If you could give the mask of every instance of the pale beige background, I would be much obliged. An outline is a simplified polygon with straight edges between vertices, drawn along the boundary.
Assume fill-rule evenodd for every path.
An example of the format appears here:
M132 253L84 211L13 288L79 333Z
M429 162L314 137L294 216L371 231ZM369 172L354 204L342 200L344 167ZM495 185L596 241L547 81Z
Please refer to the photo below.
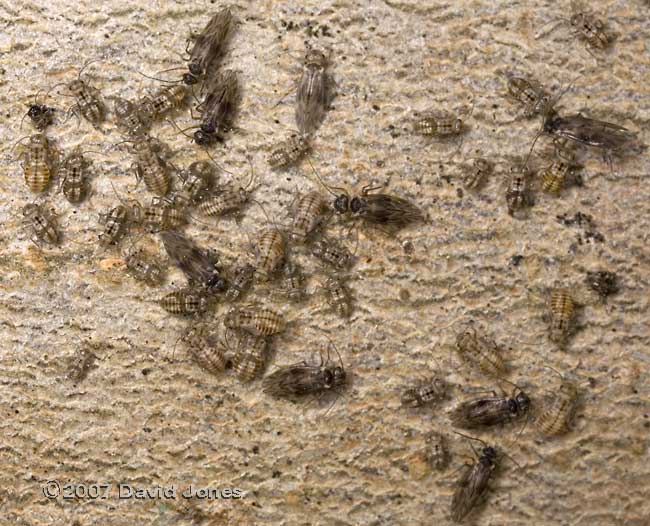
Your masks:
M449 432L446 413L453 400L421 412L399 409L399 389L404 383L426 377L441 364L454 384L453 399L473 388L496 388L492 382L448 359L454 321L475 318L506 347L514 369L509 379L522 383L533 398L558 384L546 365L553 365L581 383L582 399L572 431L565 437L544 443L528 428L509 452L523 469L506 459L492 482L487 505L471 520L480 525L644 525L650 517L648 291L650 277L648 156L617 161L613 175L596 154L586 160L585 187L568 189L559 199L541 196L525 222L511 219L504 209L504 176L513 158L526 154L539 122L513 119L519 109L503 98L505 71L531 72L556 92L581 73L562 103L567 112L585 111L636 130L646 144L650 105L648 8L642 1L590 2L618 36L611 51L597 61L564 25L538 40L534 34L569 14L568 2L395 1L241 2L232 9L241 22L225 62L241 71L244 90L238 131L215 156L239 176L246 177L248 152L263 183L255 197L283 222L294 193L314 188L307 162L285 174L270 173L264 165L269 146L293 126L293 97L274 106L299 75L304 39L331 49L338 96L314 142L313 162L327 182L358 188L369 182L388 183L390 191L413 199L429 214L430 222L392 238L361 229L353 286L357 304L351 323L341 321L323 307L316 278L309 285L317 293L303 309L277 304L294 321L289 332L275 341L275 365L304 360L334 341L354 382L332 409L274 401L261 394L259 383L243 386L230 377L214 378L194 367L174 344L185 321L170 317L153 302L164 293L136 283L117 266L118 250L94 256L98 214L117 202L109 181L124 195L135 184L126 152L94 157L93 197L75 210L52 188L47 199L57 208L66 239L60 248L37 250L20 231L20 208L31 199L17 163L8 159L12 143L31 132L28 121L18 128L33 92L73 78L85 60L100 59L88 69L89 78L107 97L141 95L159 85L139 75L176 66L190 29L200 29L218 5L200 0L193 2L1 1L0 6L0 139L2 143L0 258L0 523L24 525L71 524L87 525L192 524L180 515L182 501L117 500L115 487L109 500L47 501L40 490L44 481L126 483L142 488L169 486L241 487L247 493L242 500L201 502L197 506L218 524L295 524L381 525L446 524L456 468L472 454L466 440L452 439L453 462L448 474L430 474L422 460L423 436L433 428ZM556 282L572 287L585 306L579 321L583 327L564 352L555 351L545 338L541 295ZM452 158L458 144L423 140L403 131L411 111L435 107L457 108L474 99L475 107L460 154ZM189 234L223 252L229 262L241 257L263 214L252 206L239 226L231 219L190 227ZM73 119L48 131L63 151L81 143L106 151L120 136L109 123L106 136ZM468 194L459 182L461 164L479 151L497 163L496 173L478 194ZM603 266L622 277L622 292L603 306L583 285L583 270ZM67 362L89 339L99 358L96 367L78 387L65 378ZM153 130L177 152L175 162L184 167L201 152L167 123ZM585 241L584 228L562 226L557 214L590 213L604 241ZM479 435L500 447L512 443L519 428L514 426ZM180 126L193 125L185 111L176 116ZM171 271L166 291L184 279ZM51 103L63 109L72 102L60 96ZM311 274L316 265L299 254ZM517 267L509 263L514 255L524 256Z

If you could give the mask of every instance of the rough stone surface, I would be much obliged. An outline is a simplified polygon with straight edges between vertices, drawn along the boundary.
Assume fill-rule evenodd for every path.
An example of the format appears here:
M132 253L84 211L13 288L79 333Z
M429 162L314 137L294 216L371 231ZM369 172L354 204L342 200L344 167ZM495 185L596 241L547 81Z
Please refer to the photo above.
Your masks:
M32 199L10 147L32 131L22 117L35 92L72 79L88 59L87 77L106 97L142 95L160 84L141 76L179 66L188 33L201 28L218 5L207 2L55 1L0 2L0 138L2 142L0 228L0 523L17 525L236 524L410 525L447 523L457 468L473 455L468 441L451 433L446 411L474 389L512 389L461 366L450 351L456 322L474 318L507 349L511 381L523 386L534 400L558 384L552 366L580 384L580 402L569 434L542 441L530 424L519 437L519 424L476 435L508 452L491 483L487 501L471 520L482 525L642 526L650 515L648 330L650 201L646 179L650 169L647 154L615 160L612 171L597 153L584 155L584 186L566 189L558 199L540 194L526 221L507 216L503 184L511 162L527 153L540 121L515 118L521 110L503 97L505 71L532 73L556 93L576 81L560 103L566 112L582 112L629 127L649 144L650 82L647 6L640 1L589 2L617 37L609 53L592 56L565 23L545 31L569 16L569 6L554 2L396 1L242 2L232 8L240 22L225 63L241 71L244 93L236 131L214 155L239 181L248 178L248 154L262 183L254 197L282 224L295 194L318 187L307 161L283 174L269 172L264 161L271 146L293 128L293 90L305 41L330 49L338 95L314 141L313 163L325 182L359 191L365 184L388 184L388 190L413 200L428 214L428 222L389 238L377 230L358 229L358 263L351 275L357 310L349 322L340 320L324 306L316 263L298 250L296 257L310 272L312 298L300 308L275 301L291 322L287 333L275 339L273 366L309 359L334 341L353 382L328 412L326 402L296 404L268 399L256 381L245 386L229 375L215 377L197 368L175 344L186 322L166 314L154 301L185 280L171 268L164 290L149 289L123 273L120 250L96 251L97 215L118 202L111 183L122 197L149 198L141 184L135 191L130 154L110 147L122 139L111 122L102 133L63 114L72 101L53 92L48 101L62 111L48 134L64 152L82 143L93 158L92 197L76 208L65 202L55 181L46 198L56 210L65 237L61 247L37 249L22 232L20 208ZM264 214L253 204L240 219L195 222L186 232L232 261L244 258ZM569 286L580 303L579 330L563 352L547 341L543 298L554 284ZM430 108L467 109L474 106L462 144L413 137L408 125L411 112ZM196 500L194 517L184 499L117 499L119 482L139 488L236 487L246 491L242 500ZM431 375L440 366L452 385L449 400L423 412L399 408L400 387ZM41 489L46 481L113 484L108 499L46 500ZM423 459L424 436L433 429L449 434L453 460L447 473L430 473ZM604 304L584 287L584 271L604 267L621 275L621 292ZM496 162L496 172L479 192L466 192L460 182L462 164L478 154ZM166 122L152 132L171 146L178 167L206 155ZM66 377L71 358L86 345L98 356L86 379L76 385ZM580 212L592 216L595 227L566 226L555 218ZM196 124L185 110L173 116L182 129ZM224 305L209 316L218 331ZM158 238L140 241L162 251ZM269 300L262 290L251 297Z

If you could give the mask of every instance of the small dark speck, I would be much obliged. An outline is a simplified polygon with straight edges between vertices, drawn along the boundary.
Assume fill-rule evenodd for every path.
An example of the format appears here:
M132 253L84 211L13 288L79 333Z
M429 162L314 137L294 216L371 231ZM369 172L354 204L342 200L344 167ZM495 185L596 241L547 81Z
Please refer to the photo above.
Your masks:
M509 258L509 265L517 267L521 262L524 258L524 256L522 255L514 255Z
M282 473L280 471L276 470L272 472L272 478L276 478L280 477Z
M403 247L404 253L408 254L412 254L414 251L414 247L413 243L409 240L408 240L403 243Z
M144 376L147 376L151 371L151 369L147 368L146 368L141 371Z
M15 414L19 414L19 410L16 409L15 412Z
M499 105L497 104L493 104L492 107L494 109L498 109L499 107Z
M276 124L280 124L280 123L279 119L274 119L274 121Z
M378 111L380 110L380 107L378 105L374 104L373 103L372 108L373 110Z
M462 188L457 188L456 191L456 193L459 199L462 199L464 194Z
M105 34L104 37L108 39L109 37L110 39L110 35L109 34Z
M376 166L381 168L385 166L385 161L383 160L379 160L376 162Z
M590 387L593 388L596 386L596 379L592 377L589 377L588 379Z
M147 427L144 427L143 430L144 432L149 433L153 430L152 429Z
M257 445L252 448L252 452L255 454L258 454L259 452L259 445L258 447Z

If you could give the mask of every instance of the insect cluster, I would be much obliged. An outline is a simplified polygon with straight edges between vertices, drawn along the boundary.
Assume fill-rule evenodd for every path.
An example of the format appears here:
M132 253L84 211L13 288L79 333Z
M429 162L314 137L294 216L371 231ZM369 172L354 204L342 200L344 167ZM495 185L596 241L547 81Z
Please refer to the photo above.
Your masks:
M223 182L224 171L207 151L227 141L235 126L242 90L239 72L222 66L235 24L234 15L226 7L214 14L202 31L188 39L185 73L135 101L117 97L110 113L99 91L82 78L83 69L65 88L76 101L67 113L81 117L98 130L113 121L132 161L132 176L151 196L148 202L121 198L99 217L98 245L101 250L117 249L129 234L141 234L122 254L125 273L154 290L165 286L169 264L185 275L186 284L158 295L155 307L188 320L178 340L198 368L212 375L231 373L243 383L261 379L261 390L271 397L293 399L341 393L350 377L333 343L319 358L283 365L266 375L276 342L288 334L297 321L287 318L284 306L248 298L256 293L298 305L313 297L321 297L331 314L350 321L356 309L351 279L356 257L342 235L332 234L333 227L347 225L376 229L389 235L427 221L425 212L409 199L368 183L358 191L329 185L312 166L318 187L298 194L288 208L286 224L269 217L255 194L263 186L251 165L250 174ZM541 117L541 127L524 162L512 168L505 194L507 213L519 219L533 203L532 190L536 183L544 192L556 195L577 180L579 147L595 148L607 157L624 153L635 141L634 133L618 125L577 115L561 116L556 108L560 97L553 98L539 82L525 75L507 74L507 95L522 106L525 118ZM453 428L483 431L519 423L524 427L529 419L546 438L568 432L580 390L560 373L560 386L535 399L506 377L510 371L502 349L486 332L469 326L456 334L454 347L460 362L490 379L489 394L463 399L448 414ZM92 163L80 146L62 156L46 133L59 111L35 100L27 113L37 133L17 141L18 155L28 192L42 195L58 177L62 194L74 207L82 204L91 193ZM296 164L312 150L312 139L323 124L333 96L333 83L328 70L331 58L308 46L296 92L295 120L297 131L273 148L266 162L276 172ZM226 216L242 216L252 203L260 206L267 220L254 234L249 253L240 254L235 263L228 263L216 250L202 246L182 230L191 223L223 221ZM501 447L455 432L483 445L474 462L464 467L451 501L450 517L460 523L478 506L499 463L514 443ZM194 98L200 118L189 138L208 155L209 160L195 160L180 170L172 162L168 146L150 134L151 128L190 105ZM465 115L434 109L414 115L411 132L438 141L464 137L473 107ZM549 340L563 350L575 328L576 304L568 288L551 290L548 300ZM402 390L401 406L414 409L436 406L451 397L452 388L439 371L436 375ZM21 209L34 243L56 245L62 241L54 211L45 203L30 202ZM450 436L435 429L426 436L426 460L433 470L446 470L452 460ZM604 49L609 43L598 20L584 12L571 17L571 25L578 29L591 48ZM584 281L602 300L618 291L617 275L607 270L589 271ZM468 189L479 189L494 170L494 161L478 157L463 177ZM535 171L530 163L536 142L543 135L552 138L552 152L543 169ZM307 290L308 277L296 261L298 255L311 258L321 276L316 290ZM94 365L95 355L86 351L70 374L79 383ZM138 245L142 236L164 248L166 256Z

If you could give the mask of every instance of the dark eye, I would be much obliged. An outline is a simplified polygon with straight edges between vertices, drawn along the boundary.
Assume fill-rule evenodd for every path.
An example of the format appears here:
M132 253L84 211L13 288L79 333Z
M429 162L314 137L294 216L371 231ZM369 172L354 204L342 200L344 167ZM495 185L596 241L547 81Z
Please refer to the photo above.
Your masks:
M358 197L354 197L350 203L350 210L354 213L358 213L363 207L363 201Z
M341 194L336 198L334 202L334 206L335 210L339 213L344 213L348 211L349 205L349 199L347 195Z
M190 63L188 67L189 70L193 75L198 76L196 75L201 75L203 71L199 63Z
M195 75L194 75L190 73L187 73L183 75L182 80L184 84L188 85L192 85L197 84L198 80Z
M324 373L324 384L326 388L330 388L333 384L334 378L332 372L328 370L327 369Z

